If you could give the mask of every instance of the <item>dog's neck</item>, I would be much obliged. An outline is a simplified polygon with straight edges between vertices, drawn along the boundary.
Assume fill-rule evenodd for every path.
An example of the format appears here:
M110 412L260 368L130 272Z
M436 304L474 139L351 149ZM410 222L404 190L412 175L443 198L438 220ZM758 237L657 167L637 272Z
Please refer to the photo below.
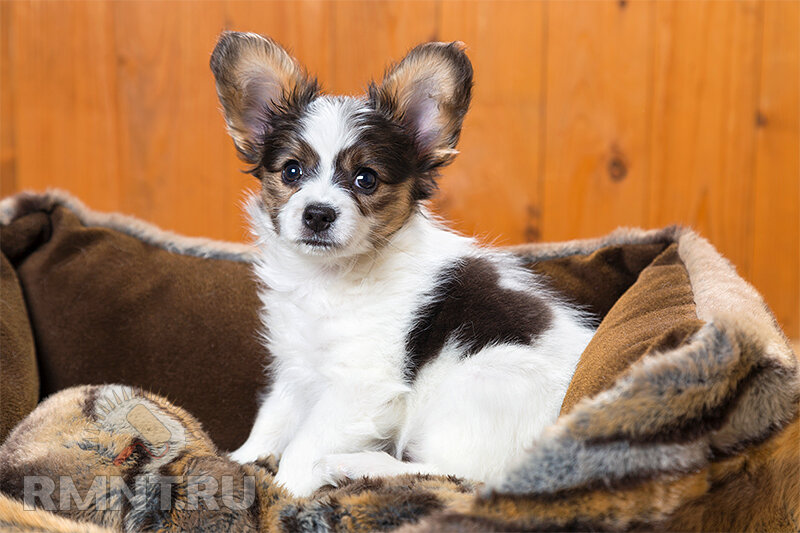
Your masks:
M448 258L463 255L465 251L475 245L473 240L455 233L447 228L423 206L419 207L402 227L390 237L386 243L359 255L343 257L304 254L280 238L274 230L267 216L260 207L250 205L248 209L251 220L251 225L260 253L255 268L256 276L271 290L287 292L328 284L362 285L367 282L389 281L402 272L428 271Z

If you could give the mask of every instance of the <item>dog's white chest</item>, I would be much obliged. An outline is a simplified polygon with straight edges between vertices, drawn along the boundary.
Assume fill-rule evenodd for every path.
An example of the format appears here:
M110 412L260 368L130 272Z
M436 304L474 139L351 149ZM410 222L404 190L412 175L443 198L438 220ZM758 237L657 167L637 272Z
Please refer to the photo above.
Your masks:
M312 373L325 375L330 378L339 377L339 370L358 369L359 373L402 364L406 332L410 323L418 291L399 291L390 285L373 283L356 286L340 283L320 284L314 286L304 287L299 290L265 295L271 352L281 364L305 365Z

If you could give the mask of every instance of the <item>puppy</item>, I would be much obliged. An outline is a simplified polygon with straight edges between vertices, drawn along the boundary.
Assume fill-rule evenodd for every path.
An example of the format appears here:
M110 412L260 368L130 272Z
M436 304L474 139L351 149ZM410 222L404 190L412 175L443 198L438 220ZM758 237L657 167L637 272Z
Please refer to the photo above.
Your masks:
M296 496L307 496L320 486L349 477L425 473L448 474L487 482L518 463L546 426L554 422L577 362L593 333L585 316L547 290L541 280L507 252L488 249L445 228L424 206L435 189L438 170L451 161L470 100L473 70L461 43L427 43L414 48L362 97L326 96L298 63L275 42L253 33L223 33L210 60L228 128L240 155L261 183L261 191L249 201L248 211L261 254L254 271L262 284L264 342L272 356L273 385L262 401L249 439L230 456L243 464L269 454L281 457L276 480Z

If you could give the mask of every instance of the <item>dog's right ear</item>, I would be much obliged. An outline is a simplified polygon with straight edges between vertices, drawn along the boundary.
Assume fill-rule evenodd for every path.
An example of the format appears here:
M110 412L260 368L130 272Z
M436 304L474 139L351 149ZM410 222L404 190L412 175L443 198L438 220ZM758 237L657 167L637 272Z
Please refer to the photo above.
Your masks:
M309 79L305 71L282 47L272 40L253 33L223 32L211 56L210 65L216 80L217 93L223 108L227 126L242 159L251 164L257 164L260 158L260 147L264 139L271 133L276 115L310 102L319 91L316 79Z

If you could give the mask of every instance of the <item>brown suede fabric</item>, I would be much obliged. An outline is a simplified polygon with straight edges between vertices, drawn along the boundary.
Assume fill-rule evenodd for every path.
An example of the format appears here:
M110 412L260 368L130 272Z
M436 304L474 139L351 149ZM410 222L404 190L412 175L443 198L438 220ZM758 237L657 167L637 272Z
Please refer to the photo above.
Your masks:
M602 320L617 301L636 280L642 270L650 264L670 243L665 243L616 245L602 248L588 255L575 255L539 262L532 265L534 270L543 274L549 278L554 289L582 307L593 315Z
M0 245L14 268L23 292L36 345L41 398L70 386L116 382L136 386L164 395L199 418L215 442L223 449L233 449L244 441L254 419L258 394L267 384L263 368L269 358L258 342L258 299L248 263L178 254L116 230L85 226L73 211L61 204L45 208L32 205L25 213L1 228ZM689 281L673 245L666 241L606 246L588 255L571 255L530 263L530 267L546 276L553 288L603 321L579 366L563 405L566 412L578 399L601 392L631 363L651 350L678 345L701 325L694 312ZM18 348L9 342L2 352L4 388L19 389L28 400L16 410L3 408L4 432L34 407L31 377L23 387L19 378L5 370L14 364L36 372L30 345ZM4 331L23 332L12 318L26 316L23 312L1 317Z
M644 355L658 351L672 349L681 345L704 324L697 318L691 285L686 271L678 255L676 243L668 247L648 266L642 270L636 281L616 302L605 317L594 336L582 355L562 405L562 414L569 412L576 403L586 397L590 397L610 387L623 372Z
M39 399L39 381L33 337L24 298L15 271L5 255L0 255L0 376L0 443L18 422L36 407Z
M221 449L233 449L244 441L255 414L258 392L265 386L264 366L267 356L258 341L258 301L248 264L175 254L111 229L84 227L69 209L59 206L49 214L34 213L21 217L2 229L2 249L10 255L24 291L36 343L42 397L77 384L125 383L163 394L197 416ZM7 381L12 360L32 357L29 351L3 347L3 383ZM3 410L4 426L9 412L12 425L35 406L25 403L26 413ZM4 331L8 317L3 313Z

